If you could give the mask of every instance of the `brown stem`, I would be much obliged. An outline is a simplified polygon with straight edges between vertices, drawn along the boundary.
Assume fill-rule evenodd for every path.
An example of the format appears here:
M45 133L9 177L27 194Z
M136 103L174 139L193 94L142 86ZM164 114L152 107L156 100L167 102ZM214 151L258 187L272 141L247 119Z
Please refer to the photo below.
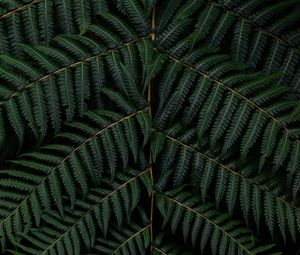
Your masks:
M27 8L28 8L37 2L36 0L33 1L25 5L21 6L6 13L1 16L0 15L0 20L1 20L7 17L15 14Z
M150 226L151 240L151 244L150 249L152 254L153 248L153 220L154 212L153 214L154 208L154 196L153 192L151 196L150 215ZM155 32L156 20L156 6L155 3L152 10L151 27L152 28L151 37L152 41L155 41L156 36ZM152 112L151 108L152 100L151 96L152 90L152 83L150 80L148 87L148 96L149 112L151 118L152 116ZM152 160L151 149L149 149L149 154L150 174L152 182L152 186L154 183L153 173L152 164L153 163Z

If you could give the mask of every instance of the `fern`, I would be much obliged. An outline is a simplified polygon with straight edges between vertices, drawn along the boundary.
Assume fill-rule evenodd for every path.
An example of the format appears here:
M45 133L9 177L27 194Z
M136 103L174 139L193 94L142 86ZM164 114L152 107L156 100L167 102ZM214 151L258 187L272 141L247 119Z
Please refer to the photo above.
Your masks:
M295 145L298 143L297 135L285 125L285 111L289 108L281 105L286 102L285 95L286 88L280 86L276 87L271 87L272 80L279 76L275 74L267 77L262 77L258 74L254 73L242 75L238 69L236 74L232 74L233 69L230 62L210 68L210 63L201 61L192 65L181 63L180 60L171 57L170 62L175 61L182 64L186 68L187 72L192 74L199 73L196 90L184 93L186 94L191 93L191 99L187 102L188 106L187 111L184 118L187 123L198 122L197 127L198 136L200 140L206 134L212 138L211 144L215 144L224 134L223 151L227 151L236 143L240 143L241 156L245 157L249 154L249 150L257 143L258 137L262 135L264 137L261 154L262 154L261 162L265 161L265 154L271 156L274 163L274 168L278 169L286 159L293 162L293 158L287 159L294 140ZM159 128L165 128L165 123L172 120L179 109L175 111L166 106L173 101L179 96L181 100L185 100L185 96L181 93L182 85L186 91L192 86L187 86L180 80L173 87L173 93L174 97L170 95L169 100L164 102L165 108L156 115ZM268 129L262 132L268 118L275 125L279 125L278 130L282 130L278 140L278 148L273 147L270 142L266 143L265 139L275 139L268 133L272 130ZM225 100L222 109L233 118L233 122L229 123L222 111L217 116L217 109L220 109L221 99ZM271 105L271 100L282 98L278 104ZM264 88L261 92L262 87L257 87L259 84L263 84ZM295 106L295 101L291 100L290 104ZM175 102L178 107L184 103ZM196 111L201 107L201 110L197 116ZM247 122L249 122L248 127L243 133ZM230 69L230 76L225 75ZM208 127L213 127L211 133ZM167 72L164 76L169 76ZM257 96L252 96L254 92ZM227 126L223 125L228 122ZM214 77L222 77L218 79ZM267 108L263 107L267 104Z
M2 0L0 4L0 254L57 254L61 255L98 254L225 254L295 254L299 252L300 222L300 194L299 61L299 1L225 0L197 1L111 0Z
M291 26L299 21L297 11L287 16L282 16L281 12L299 7L298 1L287 1L283 3L272 2L265 5L263 1L250 1L243 1L245 2L233 1L228 2L218 1L207 2L205 8L199 9L199 16L198 20L190 20L189 24L195 27L194 33L188 36L193 39L194 44L198 40L206 36L209 43L215 46L220 46L225 33L230 33L232 38L229 42L232 55L234 59L247 62L260 70L271 71L279 71L283 73L279 82L285 81L291 83L291 86L297 86L298 82L297 74L299 71L295 66L299 59L299 53L297 47L289 42L290 36L297 38L297 31L287 32L287 37L282 33L286 27ZM278 15L274 25L267 26L267 22L273 22L272 18ZM182 16L178 10L174 15ZM265 60L263 54L267 51L267 56ZM272 43L268 43L269 39ZM285 65L281 65L282 61ZM263 66L262 70L260 66Z
M95 252L104 252L104 254L116 254L120 253L125 254L144 254L150 242L149 224L142 228L136 225L131 225L126 228L122 229L121 231L117 228L112 230L110 239L116 240L116 243L110 245L113 247L107 247L107 239L100 239L100 238L96 240L95 249L94 247ZM121 232L121 236L119 233ZM95 253L90 253L93 254Z
M103 73L100 69L95 70L95 65L99 65L99 61L103 61L101 57L115 55L111 49L106 50L102 50L96 54L84 52L80 45L85 38L81 37L75 39L61 36L55 40L59 43L60 47L56 49L48 48L41 48L37 49L26 46L23 47L30 57L46 70L40 69L38 72L32 65L27 62L16 60L10 57L3 56L4 59L11 64L12 68L18 68L25 76L30 72L32 78L24 79L13 74L10 70L2 69L2 77L8 82L7 89L11 86L17 86L16 90L10 92L9 95L5 94L0 106L13 105L17 105L16 98L29 95L43 95L40 99L35 102L36 106L30 107L44 109L38 114L34 114L33 120L36 124L30 123L34 133L38 133L38 128L42 129L43 136L48 125L45 118L46 112L50 112L50 123L55 131L60 130L61 123L66 118L62 116L64 112L67 120L72 120L77 112L81 117L86 109L86 105L90 97L90 93L96 92L92 87L93 82L102 79ZM18 125L21 129L25 125L27 116L15 107L16 115L20 115L17 120L13 120L17 117L9 116L12 126ZM75 55L73 61L70 61L70 56L61 55L63 50ZM132 92L130 96L140 96L137 91L130 88ZM145 101L137 98L138 106L145 105ZM53 62L59 60L64 60L59 66L55 66ZM46 98L54 98L53 102L47 104ZM121 66L117 66L115 71L122 72ZM138 56L131 60L136 63L139 61ZM73 80L77 83L75 87L70 87ZM21 141L22 132L18 131L18 135ZM101 100L98 88L96 91L99 96L98 100ZM38 123L43 121L43 127L40 127ZM126 49L130 48L124 48L123 52L127 54ZM89 77L91 71L93 74L90 80ZM28 107L27 103L20 108ZM11 111L7 111L6 115L9 115ZM65 63L66 58L69 62ZM119 78L124 80L123 76ZM128 94L129 91L123 91ZM54 108L51 103L55 104ZM103 79L102 83L106 82ZM44 87L47 88L44 92Z
M230 254L234 254L238 252L242 254L255 254L258 252L262 252L270 249L274 245L259 246L255 246L255 243L251 237L251 233L245 228L241 227L239 221L228 221L230 216L213 211L213 204L203 204L200 206L194 198L190 194L181 191L179 195L174 192L171 197L164 195L159 197L157 201L160 211L165 219L166 224L170 218L172 227L174 229L178 227L178 225L182 225L185 240L189 234L193 233L193 238L197 238L200 230L202 236L200 246L202 254L209 239L211 239L210 243L214 253L216 253L218 249L223 252L227 252ZM239 227L237 233L233 227L233 226ZM173 215L173 217L167 216L166 213Z
M127 159L124 163L127 167L129 145L125 137L122 144L118 144L120 152L116 150L118 139L114 140L111 133L115 133L117 128L121 136L126 137L128 127L121 124L132 118L136 118L136 114L129 115L123 118L117 118L116 114L105 112L102 114L86 113L88 119L95 123L101 123L100 128L79 122L70 123L68 124L73 130L58 134L57 137L70 142L68 143L56 144L44 146L40 152L32 152L22 155L20 159L11 161L21 169L12 169L2 170L1 173L7 176L2 179L2 188L7 187L6 195L3 199L7 196L13 196L23 190L23 194L15 198L20 202L12 205L10 211L4 214L0 223L3 229L6 229L10 221L21 211L31 206L27 220L34 221L39 224L43 206L47 208L50 201L57 207L61 216L64 216L64 211L62 198L63 186L71 202L71 208L74 207L75 201L78 196L86 197L90 181L95 184L101 182L103 172L108 172L113 180L116 174L117 160L119 157ZM23 175L22 167L26 167L34 171L30 176L35 179L35 183L30 183L30 179ZM50 158L47 157L49 150L57 155ZM33 198L38 205L33 206L32 203ZM114 122L110 123L108 118L113 118ZM149 130L144 130L144 134L148 135ZM105 163L109 167L104 169ZM137 114L144 115L143 111ZM79 190L75 189L77 183Z
M299 213L299 209L290 201L285 197L283 188L278 180L268 180L268 174L252 175L257 171L255 166L248 162L244 164L243 168L237 170L233 168L241 164L238 160L232 161L227 164L223 164L221 160L213 157L209 152L198 149L188 145L189 141L192 137L183 141L177 140L170 136L161 133L157 135L161 141L164 136L163 142L159 146L163 152L172 146L179 146L178 152L168 156L168 158L161 156L161 165L165 166L167 161L171 161L175 163L167 165L169 167L161 170L164 172L172 172L166 175L168 179L173 179L174 187L181 186L185 180L189 180L194 187L195 191L200 194L203 201L206 201L210 197L214 198L215 203L218 208L224 203L230 213L237 211L241 208L245 220L248 224L250 218L256 221L259 230L262 216L267 223L274 213L279 207L278 215L271 221L270 230L272 234L277 225L283 230L288 230L287 224L289 215L283 213L287 210L291 212L293 216L291 218L298 217ZM163 182L164 175L162 175L158 181L160 190L165 190L164 180ZM261 215L256 214L257 206L264 206L266 212ZM286 238L287 231L282 231L283 238ZM212 179L216 179L216 185L213 186ZM183 171L182 166L191 169ZM272 215L268 214L271 209ZM211 192L208 197L208 190ZM293 235L293 231L288 234ZM256 195L252 194L255 190ZM178 157L178 161L174 160Z
M22 250L30 254L47 254L59 249L59 253L66 254L70 252L79 253L78 246L80 247L80 240L82 241L82 245L88 247L93 247L97 250L101 243L101 239L97 240L95 238L96 228L100 227L103 237L113 236L116 235L115 230L107 227L110 219L110 212L118 219L123 221L122 208L120 203L121 199L127 201L131 200L131 196L136 199L134 196L139 196L141 191L141 184L145 178L149 178L149 170L139 172L130 169L130 176L125 176L121 175L116 178L119 180L112 184L108 179L102 181L107 184L107 188L95 189L90 190L84 201L77 201L74 208L65 208L66 214L63 221L55 211L50 211L42 217L46 225L40 228L33 228L30 233L22 234L21 239L17 245ZM132 184L139 185L138 191L134 193L130 193L130 188ZM149 230L149 225L138 232L146 236L147 238L147 234L142 232ZM130 236L131 240L126 241L130 242L138 241L136 232L134 234L137 238ZM22 245L20 242L29 242L31 245L27 247ZM52 230L56 235L48 236L47 232ZM126 243L116 249L122 250ZM36 244L38 249L32 249ZM129 230L125 228L125 233ZM57 227L59 230L57 233Z

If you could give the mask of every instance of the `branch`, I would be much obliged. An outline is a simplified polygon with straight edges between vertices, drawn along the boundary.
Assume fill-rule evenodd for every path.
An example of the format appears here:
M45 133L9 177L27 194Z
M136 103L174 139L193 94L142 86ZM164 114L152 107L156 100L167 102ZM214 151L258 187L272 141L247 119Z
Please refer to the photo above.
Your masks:
M152 192L151 196L150 209L150 234L151 244L150 249L152 253L153 250L153 242L154 238L153 227L154 207L154 195ZM156 24L156 5L155 3L152 10L151 25L152 31L151 36L151 40L154 42L156 38L155 30ZM151 109L152 103L152 81L150 81L148 85L148 96L147 94L148 99L147 99L149 107L149 113L151 119L152 117L152 107ZM154 184L153 170L152 165L152 157L151 150L149 150L149 157L150 173L152 184Z
M153 246L153 249L157 251L161 254L164 255L169 255L163 251L159 248L155 246Z
M33 1L25 5L21 6L6 13L1 16L0 15L0 20L1 20L7 17L15 14L21 11L22 11L27 8L31 6L36 3L37 3L37 0L33 0Z

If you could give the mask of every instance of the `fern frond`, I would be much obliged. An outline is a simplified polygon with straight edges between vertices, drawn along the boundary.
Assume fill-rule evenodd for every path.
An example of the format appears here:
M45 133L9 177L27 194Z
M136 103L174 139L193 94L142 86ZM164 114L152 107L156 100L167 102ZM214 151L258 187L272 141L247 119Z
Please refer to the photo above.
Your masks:
M178 90L173 95L172 100L167 101L166 104L170 103L169 106L165 106L164 110L157 114L154 119L154 123L158 124L159 123L161 127L164 127L166 123L173 119L176 115L177 113L182 107L188 95L190 89L196 79L196 77L195 73L189 72L185 74L180 78ZM179 106L175 109L175 110L171 107L175 105Z
M48 44L53 37L54 35L53 22L54 24L54 9L53 2L48 0L44 0L37 4L40 26L41 26L41 31L40 31L42 39Z
M66 66L72 64L72 59L60 49L44 46L38 46L37 49L41 52L42 52L47 56L48 56L56 62L60 63L62 65Z
M17 44L24 42L29 43L33 46L44 42L48 45L53 38L57 29L62 33L70 33L87 27L86 20L90 18L90 16L80 17L85 15L80 11L80 7L76 9L72 10L70 0L56 1L50 1L44 0L42 1L32 1L9 12L1 16L0 17L0 23L3 23L3 25L12 29L6 35L9 40L14 46L12 50L7 50L5 53L11 52L19 55L21 54L21 50ZM82 0L75 0L75 6L80 6ZM25 35L19 34L21 30L27 31ZM21 17L24 21L24 24L18 21ZM55 18L55 10L58 14L58 19ZM87 3L85 5L89 8L91 4ZM77 20L78 27L74 26Z
M236 17L230 13L228 12L221 14L221 16L212 29L212 33L210 37L209 41L212 45L216 46L220 45L221 42L229 28L232 26L235 21Z
M103 75L104 71L101 67L104 56L118 53L112 53L113 50L105 50L99 47L99 52L92 54L83 49L82 43L96 43L82 36L74 37L60 36L55 39L60 46L56 48L50 47L34 47L23 45L24 49L36 64L34 64L3 55L2 58L13 68L17 68L24 76L22 77L13 73L6 67L0 67L0 77L8 81L9 84L4 87L15 89L5 96L0 104L2 106L9 104L13 99L26 96L27 100L25 106L26 112L22 110L20 113L20 124L24 125L27 121L38 140L42 141L48 126L48 122L45 113L49 113L51 122L50 123L54 130L58 132L64 119L65 121L64 113L67 120L72 120L77 112L81 117L87 109L87 104L90 100L90 94L95 92L98 96L98 100L102 100L100 93L101 88L93 85L93 81L104 83ZM134 96L137 107L145 107L145 101L137 91L138 89L132 91L133 86L128 85L124 93ZM122 51L125 56L124 61L127 61L125 68L128 68L128 58L126 54L131 54L132 49L126 46ZM120 75L118 82L129 83L130 73ZM131 56L132 64L136 65L140 61L137 55ZM15 126L14 118L10 117L11 124ZM61 53L66 49L70 54ZM74 61L68 54L74 55ZM30 115L35 116L29 121ZM58 59L60 62L59 66L56 64ZM71 86L74 81L75 89ZM120 62L124 58L120 55ZM153 65L150 59L149 66ZM20 141L22 132L19 132ZM90 79L90 71L92 74L92 79ZM38 95L37 100L32 100ZM35 134L41 133L40 137ZM28 106L29 102L32 106Z
M0 0L0 250L0 254L74 254L214 254L260 254L279 255L278 248L287 253L297 253L300 236L300 135L298 107L300 76L299 0L276 1L250 0L174 0L170 1L140 0ZM275 244L263 245L271 240Z
M103 172L110 174L112 181L116 175L117 161L118 157L126 158L124 155L120 156L124 150L129 151L134 147L128 144L128 140L123 140L123 145L121 140L113 139L111 132L116 133L112 130L118 130L122 136L130 137L126 134L129 132L133 134L138 132L138 125L137 115L142 114L144 118L147 118L143 110L125 117L118 116L118 120L113 113L106 112L95 114L88 114L87 118L94 123L94 125L77 122L68 124L74 129L64 133L58 134L57 138L63 139L66 143L45 146L41 152L33 152L22 155L20 159L13 162L18 168L13 176L10 170L2 170L2 174L8 176L2 178L0 182L2 187L9 187L9 193L14 194L18 194L21 190L26 191L26 195L18 198L18 202L14 203L2 217L0 221L1 228L7 229L8 225L24 208L31 207L29 211L28 220L38 222L41 215L41 211L37 211L37 208L48 207L47 204L51 201L59 210L62 215L64 212L62 201L62 193L64 189L70 197L72 207L77 197L81 193L83 197L87 197L88 187L91 182L95 184L101 182L101 176ZM22 166L26 166L34 170L33 177L37 180L33 183L23 176ZM31 202L33 198L37 199L39 207L32 207ZM81 188L81 192L75 191L75 183ZM97 126L96 122L103 121L106 125ZM116 146L123 148L118 154L115 150ZM102 158L106 161L105 165L98 161ZM53 157L48 154L48 148L52 148L51 150ZM122 124L129 121L131 123L129 127ZM139 147L137 140L134 149ZM86 149L91 155L84 153ZM137 152L133 151L135 158ZM62 151L59 146L64 146ZM145 135L147 130L142 131ZM126 161L123 165L127 165Z
M156 55L154 59L153 59L151 64L147 67L146 78L145 76L144 87L143 92L145 93L147 87L150 81L155 78L158 73L162 68L167 58L168 57L162 54L158 54L160 55Z
M137 39L137 36L131 27L127 24L121 19L117 16L109 13L102 13L104 12L100 13L101 17L102 17L118 31L123 37L125 41L128 41Z
M234 53L233 59L235 60L239 60L244 61L246 57L247 51L247 45L245 45L245 41L246 43L249 39L250 29L250 25L251 24L247 23L244 19L236 24L234 34L235 36L233 40L232 46L232 50Z
M8 104L5 105L5 109L9 120L14 130L18 137L19 141L19 151L21 147L22 147L24 139L24 126L21 122L20 110L18 108L17 104L15 100L11 100ZM2 134L5 132L1 132Z
M207 5L201 13L195 25L195 31L193 37L193 46L200 39L207 34L214 24L220 12L219 8L213 5Z
M91 8L94 12L96 14L107 12L108 12L109 7L108 6L108 2L107 0L101 1L95 0L91 0Z
M158 17L157 32L160 33L165 29L167 25L174 15L180 6L181 2L180 0L174 0L176 1L167 2L163 2L164 6L161 10L163 11L160 13L158 13Z
M74 27L74 21L72 15L72 8L71 1L69 0L60 0L62 1L57 0L53 2L55 2L55 6L57 6L57 10L59 19L62 21L61 24L62 28L63 28L62 30L69 34L70 33L74 32L75 28Z
M208 191L210 191L209 197L213 197L218 207L225 203L220 201L226 198L226 202L227 210L231 213L235 212L235 208L241 208L246 222L249 222L249 217L255 219L259 229L262 215L258 214L262 205L265 207L264 221L269 222L270 233L274 233L276 222L283 229L288 230L287 222L290 215L286 214L286 210L290 210L292 217L288 221L295 222L300 211L299 207L290 202L286 196L284 190L279 183L269 179L268 175L253 175L254 167L250 165L245 166L239 170L235 169L239 163L234 163L224 164L219 158L211 156L208 152L200 150L188 145L187 142L181 141L159 132L157 136L163 142L159 145L160 151L159 162L162 172L169 172L167 180L162 181L158 179L158 183L165 183L159 186L159 190L164 190L168 182L173 182L174 187L179 187L189 179L195 188L201 195L202 201L206 201L208 197ZM177 146L177 151L165 157L161 152L167 151L172 147ZM276 208L282 208L276 219L274 213ZM286 237L287 232L282 232L283 237ZM211 183L215 177L217 183ZM252 174L246 173L251 169ZM168 168L163 167L168 163ZM185 171L181 170L184 165ZM163 174L160 178L165 178ZM295 235L294 232L289 234Z
M269 245L261 246L254 242L252 234L249 230L242 226L241 222L237 221L231 220L229 215L215 211L212 204L203 204L188 192L175 191L165 194L157 194L157 205L166 223L170 222L171 226L179 225L186 226L188 230L184 231L188 236L196 225L192 224L197 220L200 221L202 233L200 246L202 254L203 253L209 239L210 241L211 249L217 251L219 247L219 244L225 244L219 249L227 251L230 254L234 254L238 251L242 254L256 254L256 250L260 249L264 251L272 249L274 245ZM169 215L166 214L166 209L169 208ZM184 224L186 221L190 221L189 225ZM221 241L227 238L227 242Z
M148 23L149 18L148 15L145 14L145 10L141 7L139 1L135 0L124 0L123 2L122 0L125 9L127 13L127 15L129 19L132 23L137 31L142 35L146 35L150 31L149 22Z
M82 0L78 0L76 1L75 2L74 10L75 12L75 19L79 27L80 33L80 34L84 34L87 30L88 26L89 26L91 21L90 20L90 3L86 1Z
M5 63L12 68L16 68L15 69L20 71L30 78L31 79L38 79L38 78L40 75L38 71L36 68L30 65L29 65L24 61L16 59L8 55L1 55L0 57L4 62Z
M31 91L31 96L32 100L33 98L35 99L33 105L33 114L36 121L36 123L38 127L40 135L40 139L43 140L46 135L47 127L47 116L45 98L45 94L41 87L37 85L33 91Z
M192 93L184 114L184 119L186 123L190 123L194 122L197 116L198 122L197 126L199 139L207 134L210 127L219 127L210 131L211 144L215 144L217 141L215 137L219 137L218 143L221 137L225 134L223 151L227 151L236 143L241 141L241 156L246 157L254 146L261 135L267 139L269 135L270 129L264 129L265 125L270 122L277 126L276 128L282 132L277 138L276 147L272 148L264 143L258 145L262 147L261 156L261 167L265 161L267 153L272 161L274 165L275 170L281 167L284 161L294 162L294 157L290 152L291 145L300 143L297 136L289 127L284 117L286 109L295 104L290 101L286 108L281 108L280 103L283 105L286 101L284 95L287 90L281 86L271 87L271 81L277 79L278 75L275 74L268 77L258 75L254 73L251 76L245 75L225 75L231 68L237 69L229 64L230 69L226 70L226 64L218 65L212 69L202 70L201 61L192 65L186 64L180 59L170 56L171 62L175 61L186 68L186 72L194 73L198 73L203 82L201 87L197 87L196 85L184 86L186 90L190 87L194 87L197 89ZM185 98L182 94L180 97L181 102L175 101L182 89L183 83L180 79L176 85L172 85L174 93L168 97L165 103L165 108L156 113L155 119L155 125L159 124L158 128L165 128L166 124L171 122L175 115L180 109L183 101ZM217 118L217 108L229 113L229 108L234 100L235 112L232 112L232 123L228 126L224 125L227 118L224 118L223 112ZM269 105L275 97L281 102L276 105ZM161 74L163 78L168 75L173 70L169 69L165 74ZM175 104L177 106L176 111L172 110ZM250 122L248 130L244 127ZM203 108L196 114L195 110L199 109ZM243 82L238 82L242 79L246 80ZM222 79L215 77L220 75ZM166 85L162 83L162 88ZM222 102L222 107L218 104ZM199 88L203 93L200 94ZM238 71L241 74L244 72Z
M6 17L21 11L34 4L35 4L36 1L35 0L33 1L18 2L11 0L6 0L1 3L1 5L2 7L0 15L0 19L4 19Z
M169 25L161 34L162 35L158 36L157 41L159 46L165 48L170 48L170 46L174 44L178 39L180 35L184 32L188 25L189 25L190 21L189 19L183 19L178 22L174 22Z
M81 247L92 248L97 252L107 241L103 244L104 239L96 238L97 233L106 238L114 238L119 241L119 245L114 244L109 249L117 254L120 251L125 251L129 246L132 250L134 245L142 246L144 250L148 245L150 240L149 231L149 225L141 228L136 225L132 224L132 230L130 233L127 227L120 230L120 225L116 225L114 228L108 227L108 223L112 223L115 217L120 217L123 222L122 205L115 201L122 199L129 202L131 196L140 196L143 184L143 178L149 178L149 170L139 171L133 169L129 169L126 175L118 174L112 184L109 179L103 179L103 188L90 189L84 201L76 201L73 209L67 206L64 207L66 214L62 219L56 211L49 211L43 215L42 220L45 226L38 228L34 228L29 232L23 234L21 240L15 245L25 252L34 252L31 254L47 254L56 250L60 247L61 254L67 254L71 252L78 255ZM130 186L133 182L140 187L135 193L130 193ZM52 231L53 235L49 236L47 231ZM121 239L121 233L127 234ZM24 241L27 245L22 245L20 242ZM97 231L96 227L100 228Z
M90 97L90 91L88 86L86 86L90 83L89 79L88 66L82 63L79 66L75 67L75 87L76 103L79 107L79 115L82 116L87 109L86 103L85 103Z
M2 78L11 84L11 86L17 89L20 89L21 85L21 84L25 83L26 80L22 77L19 75L14 74L12 71L12 69L9 69L5 67L0 67L1 77Z
M47 71L50 72L52 72L57 68L54 63L51 59L47 58L47 56L40 51L33 47L31 47L27 45L22 45L23 49L27 54Z
M3 41L12 44L11 48L3 47L3 54L12 53L20 57L22 56L22 50L18 44L25 43L32 45L33 46L45 43L49 45L56 34L63 34L78 33L82 34L87 32L92 20L92 16L98 13L108 13L108 6L106 1L90 1L74 0L71 6L71 1L67 0L59 1L52 1L44 0L42 1L34 1L19 7L0 16L0 26L7 28L7 32L3 37ZM147 11L149 16L149 7L143 8L140 3L129 1L125 7L130 14L130 25L136 26L133 30L137 31L141 35L145 35L151 30L148 26L147 21L144 17L144 11ZM121 19L118 17L114 16L118 21ZM145 26L141 28L141 21ZM23 35L22 31L27 31ZM153 6L149 2L148 5ZM24 19L24 23L20 21ZM124 34L124 32L120 30L119 31Z
M120 254L118 253L127 254L144 254L147 248L150 243L150 234L149 230L150 226L146 225L145 227L141 227L133 223L129 226L127 226L121 229L117 228L113 229L113 228L109 231L110 241L113 240L108 246L107 243L107 239L96 239L93 251L97 252L101 252L105 254Z
M195 7L194 11L199 10L198 21L194 17L190 24L196 24L193 32L187 35L186 38L191 38L193 48L195 44L205 37L208 42L215 46L220 46L227 51L230 49L235 60L247 62L259 70L270 71L282 71L282 76L281 81L290 82L292 86L296 87L299 81L297 77L297 71L294 66L299 62L299 51L293 43L290 43L289 38L298 38L298 31L289 32L299 20L299 14L282 15L283 11L292 10L299 7L297 1L286 1L283 3L269 3L265 5L258 1L257 2L249 0L244 2L230 2L215 1L206 3L205 8ZM181 19L182 16L175 3L172 11L173 18L168 18L168 24ZM230 34L232 39L228 40L230 48L226 45L221 46L225 33ZM159 29L157 42L160 43L160 37L165 33ZM166 49L170 46L161 44L160 46ZM281 31L288 27L292 27L285 30L288 32L282 33ZM268 26L268 22L274 23L274 25ZM267 51L268 56L265 62L265 55ZM159 13L159 17L163 14ZM182 6L185 3L181 2ZM283 61L286 64L282 65Z

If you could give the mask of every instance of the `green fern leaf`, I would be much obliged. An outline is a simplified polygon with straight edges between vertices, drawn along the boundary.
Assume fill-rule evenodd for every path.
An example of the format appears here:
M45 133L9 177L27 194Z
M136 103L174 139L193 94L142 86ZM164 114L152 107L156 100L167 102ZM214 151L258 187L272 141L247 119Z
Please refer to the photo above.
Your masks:
M299 1L221 0L208 1L186 0L163 1L145 0L53 0L2 0L0 4L0 254L48 254L71 255L88 254L168 254L172 255L207 254L270 254L297 254L300 232L299 192L300 188L300 135L298 107L300 76L299 63Z

